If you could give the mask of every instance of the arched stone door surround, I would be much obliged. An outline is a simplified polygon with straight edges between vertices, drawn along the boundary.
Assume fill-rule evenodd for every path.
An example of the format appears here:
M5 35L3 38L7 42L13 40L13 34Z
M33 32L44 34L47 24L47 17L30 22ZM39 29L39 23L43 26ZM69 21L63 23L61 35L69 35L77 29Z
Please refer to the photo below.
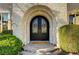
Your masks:
M33 6L27 10L26 11L24 15L23 19L21 23L21 27L23 27L21 29L24 41L25 44L30 43L30 23L33 17L34 17L38 15L39 15L43 16L48 19L49 23L49 42L54 44L53 33L53 21L55 18L54 19L54 15L51 10L51 9L46 6L42 5L37 5Z

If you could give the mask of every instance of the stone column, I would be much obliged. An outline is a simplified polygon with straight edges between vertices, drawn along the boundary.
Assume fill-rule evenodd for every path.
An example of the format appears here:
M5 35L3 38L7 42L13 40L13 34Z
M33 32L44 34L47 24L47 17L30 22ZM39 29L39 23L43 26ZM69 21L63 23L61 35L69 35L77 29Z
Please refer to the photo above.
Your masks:
M10 21L9 19L8 23L7 27L8 25L8 30L12 30L11 27L11 19Z

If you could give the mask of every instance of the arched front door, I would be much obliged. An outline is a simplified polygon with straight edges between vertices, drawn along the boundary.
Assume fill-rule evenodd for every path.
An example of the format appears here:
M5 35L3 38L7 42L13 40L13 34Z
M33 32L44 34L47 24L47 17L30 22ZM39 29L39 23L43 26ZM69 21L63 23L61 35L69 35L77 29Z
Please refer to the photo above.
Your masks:
M46 18L42 16L37 16L33 18L30 25L30 40L33 41L49 41L49 24Z

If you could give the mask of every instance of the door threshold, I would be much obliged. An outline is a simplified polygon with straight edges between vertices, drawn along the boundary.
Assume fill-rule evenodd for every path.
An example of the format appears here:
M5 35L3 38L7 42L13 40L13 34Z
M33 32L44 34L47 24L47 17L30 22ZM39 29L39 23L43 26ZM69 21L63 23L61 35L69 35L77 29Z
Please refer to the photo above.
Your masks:
M31 41L32 44L49 44L49 41Z

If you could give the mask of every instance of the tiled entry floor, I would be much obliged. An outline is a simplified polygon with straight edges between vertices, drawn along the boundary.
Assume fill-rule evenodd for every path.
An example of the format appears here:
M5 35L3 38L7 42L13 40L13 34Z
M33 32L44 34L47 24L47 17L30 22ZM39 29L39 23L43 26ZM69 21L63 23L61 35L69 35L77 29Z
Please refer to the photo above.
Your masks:
M19 54L26 55L41 55L39 52L39 50L46 51L50 50L50 51L54 49L55 46L51 44L30 44L32 43L29 44L25 46L24 47L24 51L23 51ZM53 55L51 54L53 53L49 53L49 52L45 54L41 54L44 55ZM53 54L54 54L58 53L56 52L54 53Z

